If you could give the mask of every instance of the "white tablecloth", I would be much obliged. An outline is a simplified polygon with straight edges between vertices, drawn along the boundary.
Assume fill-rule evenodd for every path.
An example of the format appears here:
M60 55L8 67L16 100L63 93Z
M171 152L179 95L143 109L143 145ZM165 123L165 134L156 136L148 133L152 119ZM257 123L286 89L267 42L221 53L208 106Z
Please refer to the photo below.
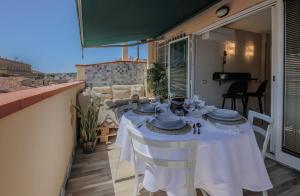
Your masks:
M195 122L201 122L202 126L200 135L194 135L192 131L183 135L167 135L153 132L147 129L145 125L139 128L134 128L137 132L147 138L165 141L182 141L197 140L198 142L196 157L195 180L195 187L202 188L207 191L210 195L217 196L238 196L242 195L242 189L254 191L261 191L270 189L272 186L253 132L249 123L237 126L232 126L233 130L238 128L241 132L238 134L230 134L230 130L225 131L229 127L221 129L200 118L190 117L186 117L186 119ZM180 196L185 195L184 183L185 183L184 171L177 169L168 169L150 165L145 166L144 162L139 162L138 165L140 172L145 174L143 184L146 189L154 192L158 190L164 190L168 192L168 195ZM135 127L133 122L142 117L130 111L124 114L120 123L116 142L121 148L120 160L132 161L132 148L127 130L129 126ZM179 157L184 156L185 152L165 152L160 149L151 148L139 145L145 153L150 153L151 156L164 158L169 157Z

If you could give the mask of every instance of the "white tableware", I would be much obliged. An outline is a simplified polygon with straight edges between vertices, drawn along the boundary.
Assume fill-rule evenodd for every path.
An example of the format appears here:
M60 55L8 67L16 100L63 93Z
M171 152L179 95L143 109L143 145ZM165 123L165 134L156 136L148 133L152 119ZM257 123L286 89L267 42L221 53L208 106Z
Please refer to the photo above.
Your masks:
M216 110L218 109L216 107L211 105L211 106L208 105L203 108L209 112L214 112L212 111Z
M184 121L180 118L174 115L170 115L162 114L160 115L159 115L151 121L150 122L152 125L158 128L167 130L171 130L180 129L184 127L186 125Z
M227 109L219 109L215 110L211 113L215 116L223 118L234 118L238 116L240 114L236 111Z
M155 107L157 107L153 104L142 104L139 109L139 111L144 112L155 112Z
M238 121L244 118L242 117L244 116L238 115L234 117L229 118L227 117L222 117L214 115L215 114L211 112L211 113L206 114L207 116L213 119L220 121L229 122Z

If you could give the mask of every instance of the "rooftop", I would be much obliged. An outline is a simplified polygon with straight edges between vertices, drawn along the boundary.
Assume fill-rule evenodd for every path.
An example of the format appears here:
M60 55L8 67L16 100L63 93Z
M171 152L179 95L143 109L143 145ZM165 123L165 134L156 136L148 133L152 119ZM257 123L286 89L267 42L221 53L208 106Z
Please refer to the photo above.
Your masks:
M0 57L0 61L6 61L12 63L16 63L26 65L33 66L27 63L21 62L23 61L14 60L6 58Z
M25 79L24 77L0 77L0 93L3 92L9 92L23 90L27 89L31 89L31 87L25 86L21 84L21 81Z

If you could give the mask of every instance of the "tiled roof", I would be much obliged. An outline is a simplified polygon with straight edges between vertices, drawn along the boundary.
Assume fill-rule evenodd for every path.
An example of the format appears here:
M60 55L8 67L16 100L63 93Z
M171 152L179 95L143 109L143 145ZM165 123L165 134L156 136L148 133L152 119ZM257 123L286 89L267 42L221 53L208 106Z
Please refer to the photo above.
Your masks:
M13 60L5 58L0 57L0 61L6 62L5 61L13 63L21 64L28 65L33 66L27 63L25 63L21 61Z
M10 92L22 90L29 89L33 88L32 87L24 86L21 84L22 79L23 80L25 79L22 77L0 77L0 91L5 92Z

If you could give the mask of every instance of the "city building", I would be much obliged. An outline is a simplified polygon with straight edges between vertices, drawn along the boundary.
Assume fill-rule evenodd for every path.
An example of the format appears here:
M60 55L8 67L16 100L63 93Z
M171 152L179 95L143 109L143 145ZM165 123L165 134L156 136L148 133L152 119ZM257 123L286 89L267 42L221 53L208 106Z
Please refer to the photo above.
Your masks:
M0 56L0 74L5 75L18 75L31 74L32 70L32 65L15 60L5 59L7 58L1 58Z

